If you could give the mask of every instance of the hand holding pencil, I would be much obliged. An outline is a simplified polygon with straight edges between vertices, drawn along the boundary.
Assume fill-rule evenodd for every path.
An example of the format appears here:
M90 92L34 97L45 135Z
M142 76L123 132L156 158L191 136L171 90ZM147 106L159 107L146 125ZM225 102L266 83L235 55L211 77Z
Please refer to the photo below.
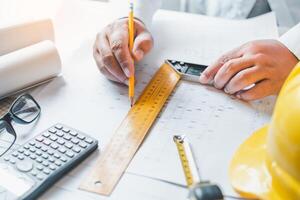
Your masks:
M130 76L134 74L134 62L142 60L147 53L152 49L153 44L153 40L150 32L146 28L142 21L139 20L132 15L133 23L133 32L131 40L131 45L129 39L129 18L125 18L119 19L108 25L99 33L97 35L96 40L94 46L94 57L97 65L101 73L106 76L109 80L120 83L125 84L129 86L129 82Z

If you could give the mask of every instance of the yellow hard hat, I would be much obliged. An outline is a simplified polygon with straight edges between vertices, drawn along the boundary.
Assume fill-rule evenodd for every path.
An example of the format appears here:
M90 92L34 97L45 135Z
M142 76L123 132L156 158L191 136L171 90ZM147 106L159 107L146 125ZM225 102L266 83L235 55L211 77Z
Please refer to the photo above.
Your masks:
M281 90L276 103L270 124L265 126L254 133L239 147L232 160L229 170L229 175L233 188L244 197L255 198L266 200L300 200L300 63L298 63L285 82Z

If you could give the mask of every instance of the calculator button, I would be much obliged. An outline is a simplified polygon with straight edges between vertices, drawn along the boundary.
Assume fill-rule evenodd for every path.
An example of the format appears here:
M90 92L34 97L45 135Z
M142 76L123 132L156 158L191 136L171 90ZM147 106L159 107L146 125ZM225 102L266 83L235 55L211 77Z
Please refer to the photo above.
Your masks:
M29 145L34 146L35 146L35 142L31 141L30 140Z
M39 180L43 180L45 176L41 174L38 174L37 177Z
M47 139L46 139L42 142L46 145L49 146L51 143L51 141Z
M38 163L42 163L42 159L39 157L37 157L36 160Z
M71 140L71 136L69 135L65 135L62 137L66 140Z
M47 160L52 163L55 161L54 158L51 157Z
M78 136L77 134L77 138L81 139L79 140L84 140L85 138L85 136L79 134Z
M13 164L17 163L16 162L15 159L11 158L13 159L10 159L10 163Z
M25 151L24 154L25 156L29 156L31 154L27 151Z
M90 144L94 143L93 142L93 140L89 138L86 138L85 141L86 142Z
M48 167L49 165L50 164L46 161L43 161L42 164L43 166Z
M36 159L36 157L33 153L31 156L30 154L30 158L34 160Z
M70 135L74 136L74 137L78 135L78 133L74 131L70 131Z
M67 160L65 157L61 157L60 160L64 162L68 161Z
M68 142L68 143L65 144L66 147L70 149L74 146L72 144Z
M58 147L58 145L54 143L52 143L50 147L56 150Z
M14 152L13 151L12 156L17 157L19 154L16 152Z
M27 144L26 145L25 144L23 148L27 150L30 148Z
M54 154L54 150L53 152L50 148L48 151L48 154L52 156Z
M81 149L78 147L74 147L72 150L76 153L80 153Z
M37 150L36 153L36 155L41 156L42 154L43 153L39 150Z
M55 165L60 166L63 164L61 162L57 160L56 162L55 160Z
M80 147L85 148L87 147L87 144L82 142L79 144Z
M65 134L61 132L57 132L56 135L60 137L63 137L64 135Z
M42 158L47 159L50 157L46 154L42 154Z
M18 158L20 160L24 160L24 156L23 155L19 155Z
M54 157L58 159L60 158L60 155L58 154L54 154Z
M11 159L8 157L4 157L5 162L6 161L9 161Z
M67 128L63 128L62 131L66 133L69 133L70 131L71 130Z
M42 148L41 147L41 145L37 143L36 142L35 147L38 149Z
M75 154L73 152L69 151L66 153L67 156L71 158L74 157Z
M58 151L64 154L67 150L64 148L59 148Z
M22 149L18 149L19 154L20 153L24 153L24 150Z
M74 138L70 141L74 144L78 144L79 142L79 140L75 138Z
M53 135L51 135L49 139L53 141L56 141L58 139L57 136Z
M31 175L36 176L37 174L37 170L36 172L35 170L31 172Z
M44 152L45 152L49 149L48 148L44 146L40 149Z
M43 142L44 138L41 136L39 136L34 139L39 142Z
M36 149L32 147L28 150L33 153L36 152Z
M60 130L64 127L62 125L58 124L54 126L56 127L55 128L59 130Z
M37 165L36 168L41 171L42 170L45 168L41 165Z
M65 144L65 141L63 139L59 139L57 142L58 144L63 145Z
M50 164L49 167L51 170L56 170L56 166L52 164Z
M50 173L50 170L46 168L42 171L47 175L51 174Z
M50 128L48 131L53 134L57 132L58 131L54 128Z
M47 138L51 135L47 132L44 132L42 135Z
M33 169L33 163L30 161L21 161L19 162L18 162L16 166L19 171L23 172L27 172Z

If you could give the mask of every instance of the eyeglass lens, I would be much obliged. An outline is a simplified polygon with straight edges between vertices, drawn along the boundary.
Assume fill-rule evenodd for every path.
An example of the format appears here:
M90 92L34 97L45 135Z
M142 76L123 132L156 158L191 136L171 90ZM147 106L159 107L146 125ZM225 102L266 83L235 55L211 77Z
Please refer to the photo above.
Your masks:
M38 106L35 101L27 96L22 96L16 101L11 110L14 115L20 119L24 121L29 123L36 119L40 112L40 108Z

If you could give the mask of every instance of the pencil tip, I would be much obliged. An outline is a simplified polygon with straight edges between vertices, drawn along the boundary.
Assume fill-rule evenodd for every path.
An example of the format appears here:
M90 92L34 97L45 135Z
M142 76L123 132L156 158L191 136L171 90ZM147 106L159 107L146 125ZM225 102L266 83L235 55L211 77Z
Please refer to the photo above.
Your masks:
M132 96L130 99L131 107L133 107L134 103L134 98Z

